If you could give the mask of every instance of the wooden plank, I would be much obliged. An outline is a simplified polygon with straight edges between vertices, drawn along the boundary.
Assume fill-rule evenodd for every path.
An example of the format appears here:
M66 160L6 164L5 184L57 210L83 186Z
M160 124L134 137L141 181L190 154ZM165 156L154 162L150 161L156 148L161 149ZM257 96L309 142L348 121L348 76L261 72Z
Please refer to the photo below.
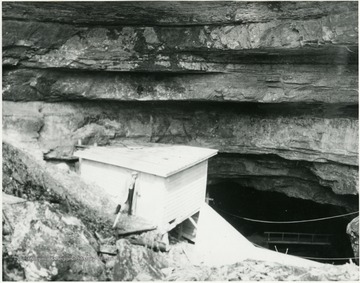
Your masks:
M133 215L121 214L120 215L120 216L116 226L114 229L115 229L118 236L122 236L131 234L144 232L154 230L158 227L157 226L141 217Z
M182 229L181 230L181 236L184 238L193 242L195 242L196 239L197 225L198 220L199 216L199 212L198 212L187 219L183 222L181 224Z
M12 204L22 203L28 201L25 199L21 198L11 195L7 194L3 192L2 193L2 202L3 206L5 204L13 205Z
M217 150L185 146L163 145L165 146L148 147L138 148L132 149L116 147L94 147L81 151L75 153L74 155L80 158L92 160L135 170L163 177L168 177L197 164L217 154Z
M116 255L117 253L117 249L115 245L103 244L99 246L99 250L98 252L103 254Z

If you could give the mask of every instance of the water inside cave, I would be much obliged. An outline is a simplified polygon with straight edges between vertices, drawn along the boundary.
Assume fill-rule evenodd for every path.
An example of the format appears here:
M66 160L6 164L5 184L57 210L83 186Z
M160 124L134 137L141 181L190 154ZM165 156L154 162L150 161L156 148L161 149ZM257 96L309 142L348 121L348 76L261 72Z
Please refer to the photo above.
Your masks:
M346 233L346 226L354 216L337 218L321 221L289 224L265 223L257 222L246 220L240 217L269 221L293 221L320 218L348 213L344 208L332 205L321 204L308 200L288 197L284 194L276 192L261 191L246 187L243 187L234 182L228 181L224 181L219 183L208 185L207 191L210 199L209 203L219 214L236 228L240 232L252 242L258 246L281 252L303 257L318 261L323 263L338 264L343 264L350 261L346 259L340 260L337 258L349 258L354 256L349 237ZM301 241L296 241L289 243L272 243L265 232L285 232L285 235L298 234L309 234L324 235L328 235L328 244L304 243Z

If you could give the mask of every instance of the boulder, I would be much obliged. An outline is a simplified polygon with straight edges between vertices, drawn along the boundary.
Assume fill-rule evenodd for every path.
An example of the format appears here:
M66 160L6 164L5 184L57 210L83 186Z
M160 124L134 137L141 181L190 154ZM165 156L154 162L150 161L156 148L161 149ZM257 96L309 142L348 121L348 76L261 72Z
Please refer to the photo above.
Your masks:
M3 215L7 216L5 222L11 229L11 233L7 235L3 239L3 255L4 263L3 275L5 280L9 280L20 279L26 281L48 281L52 280L61 281L97 281L105 280L105 267L97 255L96 242L89 231L79 219L59 211L57 205L53 205L46 202L27 202L8 204L5 203L3 207Z
M136 245L132 245L129 241L124 239L121 239L116 242L118 253L115 264L113 268L113 280L118 281L156 281L164 279L164 275L161 269L167 267L166 261L164 257L161 252L155 252L151 249L141 246Z
M359 263L359 216L358 216L355 218L347 225L346 232L349 235L351 244L354 254L355 259L354 261L358 263Z

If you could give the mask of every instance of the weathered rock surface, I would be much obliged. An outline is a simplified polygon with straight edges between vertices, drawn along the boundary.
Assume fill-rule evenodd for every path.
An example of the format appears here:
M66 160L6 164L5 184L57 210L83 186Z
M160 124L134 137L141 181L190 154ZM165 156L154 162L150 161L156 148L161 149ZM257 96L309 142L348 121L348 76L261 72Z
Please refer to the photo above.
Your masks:
M134 71L217 71L237 68L232 64L245 63L292 63L357 64L357 3L331 3L329 7L325 5L278 3L196 3L198 8L194 9L193 3L154 3L150 4L136 3L109 3L105 5L82 3L73 4L47 3L43 5L20 3L22 4L9 3L4 5L3 20L3 64L18 65L46 68L71 68L87 70ZM226 51L238 51L231 54Z
M265 111L255 112L249 109L253 116L244 111L212 106L190 107L186 104L182 107L168 105L160 106L151 104L152 108L137 104L76 102L72 103L44 103L40 102L22 103L4 102L3 119L4 132L7 139L16 140L28 147L40 146L44 152L49 152L47 156L68 161L78 139L82 139L83 144L94 144L103 145L130 142L149 142L180 143L217 148L221 151L234 154L223 155L209 162L209 180L231 178L242 185L249 186L262 190L269 190L281 192L293 197L311 199L317 202L338 205L353 211L354 205L347 196L343 198L337 195L351 195L358 194L357 145L357 121L352 117L344 118L340 117L316 118L311 115L299 117L295 113L278 116Z
M352 248L354 253L354 257L357 259L353 260L358 263L359 263L359 216L358 216L352 220L348 225L346 231L350 238Z
M45 148L53 148L66 145L74 145L80 138L84 139L84 144L96 142L100 145L108 144L112 142L130 140L165 143L177 143L217 148L222 152L249 154L275 154L286 159L322 162L330 161L344 164L357 166L358 158L358 120L354 118L319 118L311 116L292 116L292 113L282 116L266 113L254 113L250 107L246 110L235 106L221 107L210 105L205 106L189 104L179 105L163 105L127 104L99 102L48 103L34 102L25 103L3 102L3 126L4 134L9 138L26 142L39 142Z
M3 64L45 68L62 68L88 70L131 71L222 71L237 68L226 64L253 63L282 63L303 64L316 62L318 64L356 64L357 42L356 13L344 14L316 19L296 21L290 20L229 26L163 27L134 27L130 26L118 28L98 27L79 27L49 23L13 21L4 20L3 25ZM229 55L229 51L233 51L237 56ZM351 21L355 26L347 25ZM51 42L52 37L57 38Z
M283 193L290 197L312 200L318 203L335 205L344 207L350 211L357 210L357 202L355 198L349 198L350 193L354 195L358 194L358 170L356 166L351 166L336 164L290 161L273 156L251 155L246 156L228 155L220 155L211 159L209 163L209 180L211 184L227 181L233 181L244 187L251 187L263 191L274 191ZM326 169L330 166L332 170L315 171L314 168L322 168L323 165ZM341 195L347 195L342 197Z
M359 268L354 264L347 264L342 266L326 265L320 268L316 267L305 268L286 266L265 262L256 262L248 260L243 262L227 266L215 267L190 266L175 270L166 280L171 281L243 281L326 281L346 281L359 280Z
M116 241L116 244L118 252L117 258L114 267L114 272L113 279L116 281L155 281L159 280L164 279L164 275L161 270L167 266L164 256L160 253L155 252L145 247L139 246L135 246L131 245L129 241L124 239Z
M80 176L73 172L60 170L55 166L36 159L30 154L23 151L18 148L3 142L3 153L2 157L3 167L3 187L3 191L9 194L21 197L33 201L47 201L51 203L59 204L62 211L73 214L81 219L87 227L93 230L101 230L105 233L112 233L109 231L113 218L113 214L116 203L105 194L98 194L99 189L93 185L86 184L81 180Z
M296 67L287 65L242 65L242 69L237 70L236 73L220 74L144 74L89 72L85 73L77 72L33 69L16 69L3 72L3 99L13 101L49 101L80 100L114 100L129 101L190 100L277 103L282 102L335 103L356 104L358 100L358 94L357 90L358 82L357 66L351 66L301 65Z
M11 232L3 238L3 274L5 280L44 281L54 280L59 281L96 281L105 279L105 267L97 255L96 249L94 246L95 240L79 219L58 211L56 205L52 205L46 202L42 203L38 202L23 202L12 204L3 204L3 215L6 215L6 225L11 226ZM23 278L18 278L19 270L23 271Z
M209 174L212 179L239 178L245 178L250 176L255 177L268 177L272 178L283 177L298 179L309 183L316 183L320 182L320 185L331 188L335 194L358 194L358 177L357 166L351 166L338 164L295 161L286 160L275 156L249 155L228 155L221 154L211 159L209 165Z
M345 191L348 195L353 189L352 194L359 194L358 166L350 166L346 165L340 166L336 164L330 163L323 164L321 163L314 163L312 167L310 168L313 173L317 176L319 181L321 185L331 187L333 191L337 194L345 194Z
M72 23L79 25L91 25L95 24L110 25L124 25L128 24L135 25L139 23L154 25L174 26L179 25L201 25L210 24L214 25L225 24L266 22L274 20L289 19L298 19L319 18L325 15L335 15L343 13L352 12L357 9L357 2L350 2L340 3L334 1L321 5L315 2L303 2L299 3L291 2L236 2L232 1L212 2L198 2L194 10L194 3L181 1L161 2L152 2L154 1L140 2L133 1L122 3L107 3L107 6L100 3L80 3L72 2L68 3L56 2L39 3L9 2L3 4L3 15L10 19L34 21Z

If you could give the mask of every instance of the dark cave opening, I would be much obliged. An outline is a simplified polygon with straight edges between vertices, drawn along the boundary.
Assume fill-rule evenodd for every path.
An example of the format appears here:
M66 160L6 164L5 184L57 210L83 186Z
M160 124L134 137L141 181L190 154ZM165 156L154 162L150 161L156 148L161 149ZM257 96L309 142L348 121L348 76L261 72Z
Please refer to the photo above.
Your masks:
M303 257L325 263L338 264L343 264L350 261L347 259L340 260L339 258L350 258L354 256L351 246L349 237L346 233L346 226L355 216L353 215L345 217L335 218L320 221L299 223L265 223L244 219L241 217L252 219L279 222L304 220L328 217L348 213L344 208L332 205L321 204L308 200L288 197L284 194L276 192L259 191L252 188L244 187L234 182L228 181L224 181L214 184L208 185L207 191L209 199L209 203L219 214L236 228L240 232L252 242L258 246L281 252ZM266 232L284 232L285 240L281 241L282 234L273 234L270 238ZM278 244L272 241L274 237L279 239ZM289 242L285 239L289 237L296 237Z

